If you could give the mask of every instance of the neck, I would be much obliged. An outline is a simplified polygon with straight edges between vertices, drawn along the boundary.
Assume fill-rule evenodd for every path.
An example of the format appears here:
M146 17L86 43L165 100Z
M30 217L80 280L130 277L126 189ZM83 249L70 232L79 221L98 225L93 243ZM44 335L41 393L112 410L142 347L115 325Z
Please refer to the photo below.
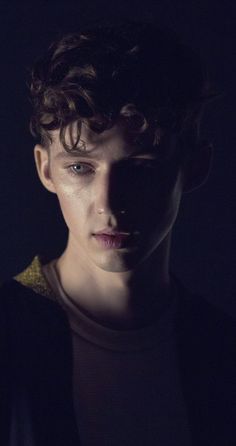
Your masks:
M79 308L96 321L112 328L121 329L139 328L148 325L154 321L170 301L171 297L171 292L169 270L169 257L171 238L170 233L154 253L137 267L135 269L123 272L108 272L96 267L90 265L86 263L82 256L78 257L71 247L69 237L67 246L61 257L57 260L56 265L60 282L65 292L74 302Z

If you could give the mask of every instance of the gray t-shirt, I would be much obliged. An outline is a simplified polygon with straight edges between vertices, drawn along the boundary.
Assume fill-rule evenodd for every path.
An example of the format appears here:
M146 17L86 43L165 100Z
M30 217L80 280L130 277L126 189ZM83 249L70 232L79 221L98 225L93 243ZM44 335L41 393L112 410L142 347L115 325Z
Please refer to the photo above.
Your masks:
M173 319L176 311L177 300L176 295L156 323L148 327L136 330L123 331L110 329L95 322L82 313L62 289L53 260L48 264L43 266L43 273L50 284L60 305L66 310L70 322L73 344L74 366L73 382L74 388L74 406L82 446L191 446L191 442L186 409L180 384L179 370L176 353Z

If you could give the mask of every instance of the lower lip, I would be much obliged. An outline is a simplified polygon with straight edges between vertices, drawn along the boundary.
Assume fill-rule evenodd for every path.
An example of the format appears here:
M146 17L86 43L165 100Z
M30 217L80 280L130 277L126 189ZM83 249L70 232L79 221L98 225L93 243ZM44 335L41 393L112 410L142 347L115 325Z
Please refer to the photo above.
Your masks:
M119 249L127 246L127 241L130 237L130 235L123 234L112 236L104 234L100 234L102 235L94 235L95 238L101 247L108 249Z

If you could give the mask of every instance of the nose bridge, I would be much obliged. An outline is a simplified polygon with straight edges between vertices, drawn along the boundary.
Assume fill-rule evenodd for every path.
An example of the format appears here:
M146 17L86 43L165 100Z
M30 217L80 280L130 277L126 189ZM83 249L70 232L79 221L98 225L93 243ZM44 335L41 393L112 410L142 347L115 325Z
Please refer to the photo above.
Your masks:
M124 179L121 171L117 165L112 165L109 167L107 167L104 171L100 172L97 183L95 187L95 197L96 204L95 204L97 212L102 213L112 213L117 211L120 212L123 208L125 204L124 201L124 194L123 185Z
M95 191L95 200L96 210L101 213L102 212L109 212L110 210L111 182L111 169L107 167L106 171L101 172L99 176Z

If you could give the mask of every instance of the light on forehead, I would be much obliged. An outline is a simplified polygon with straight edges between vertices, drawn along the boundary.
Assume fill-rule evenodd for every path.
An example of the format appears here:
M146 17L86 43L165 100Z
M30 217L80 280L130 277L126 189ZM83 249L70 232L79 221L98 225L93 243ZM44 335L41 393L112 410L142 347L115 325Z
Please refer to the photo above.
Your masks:
M65 145L69 148L67 149L75 147L75 145L81 149L86 150L86 146L84 141L82 140L81 135L81 131L77 122L73 122L67 126L63 129ZM53 129L50 133L51 139L52 139L52 143L56 144L58 146L62 146L63 148L63 142L61 138L61 132L59 128L54 130Z
M89 122L85 120L85 121L79 123L75 121L69 124L64 130L64 142L60 137L60 131L59 129L52 131L53 142L59 147L62 147L64 151L73 153L71 155L84 155L89 153L93 156L94 154L94 150L107 144L120 144L120 142L124 143L129 150L139 153L148 153L154 154L158 152L163 148L167 148L169 139L167 134L159 127L155 129L148 128L148 130L143 132L133 132L125 125L123 121L116 121L113 126L104 130L103 132L99 133L90 128Z
M84 145L81 137L82 129L83 124L77 121L74 121L67 126L65 130L65 139L66 145L70 147L74 147L76 145L82 149L83 147L85 151L85 145Z
M146 147L139 145L130 145L128 144L123 146L123 158L144 157L155 158L159 157L163 158L163 156L169 158L171 153L174 151L174 145L171 144L163 145L163 150L161 152L153 146L146 146ZM103 159L105 155L107 148L109 151L109 147L104 146L99 144L92 146L86 146L86 151L82 148L78 147L72 150L67 151L63 149L59 152L57 154L55 158L58 159L75 159L79 157L84 158L98 160ZM111 144L110 148L112 148Z
M109 128L105 128L102 132L98 132L91 126L89 121L87 120L83 120L80 122L76 122L78 121L73 122L66 127L65 132L65 141L67 145L73 147L78 143L78 147L84 150L87 150L87 145L95 143L99 139L99 135L102 133L106 132Z

